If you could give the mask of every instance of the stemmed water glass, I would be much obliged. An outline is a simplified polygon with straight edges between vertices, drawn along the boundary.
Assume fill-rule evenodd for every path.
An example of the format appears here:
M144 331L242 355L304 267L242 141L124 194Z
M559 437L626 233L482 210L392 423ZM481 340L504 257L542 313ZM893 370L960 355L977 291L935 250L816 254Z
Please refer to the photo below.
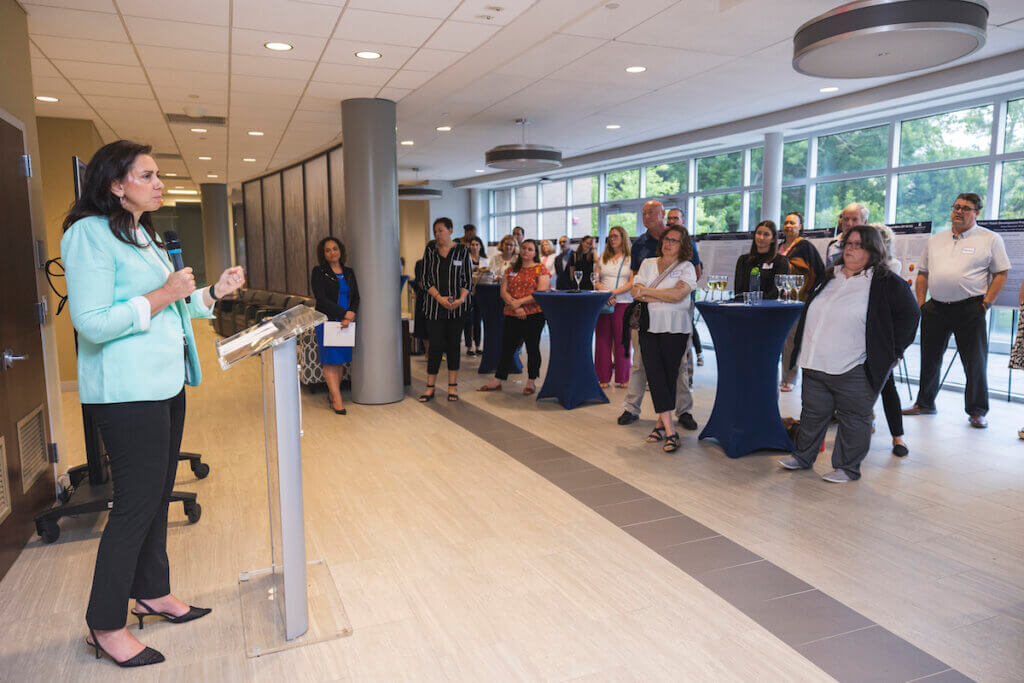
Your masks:
M799 293L803 286L805 281L804 275L791 275L792 283L791 289L792 293L792 298L794 302L799 302Z
M779 294L779 298L782 303L785 303L788 299L786 287L786 275L775 275L774 280L775 287Z
M576 290L577 292L581 291L580 286L582 279L583 273L579 270L575 270L573 273L573 277L575 281L576 285Z

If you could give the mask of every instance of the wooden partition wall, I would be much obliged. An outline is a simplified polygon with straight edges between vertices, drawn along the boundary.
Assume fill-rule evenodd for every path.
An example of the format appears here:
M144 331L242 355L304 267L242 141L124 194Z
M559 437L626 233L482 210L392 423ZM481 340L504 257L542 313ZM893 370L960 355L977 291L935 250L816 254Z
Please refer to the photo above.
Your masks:
M344 208L344 187L342 150L340 145L289 167L243 183L243 241L237 247L244 252L244 259L248 266L248 283L250 287L309 296L309 274L317 262L316 247L323 237L333 236L343 240Z

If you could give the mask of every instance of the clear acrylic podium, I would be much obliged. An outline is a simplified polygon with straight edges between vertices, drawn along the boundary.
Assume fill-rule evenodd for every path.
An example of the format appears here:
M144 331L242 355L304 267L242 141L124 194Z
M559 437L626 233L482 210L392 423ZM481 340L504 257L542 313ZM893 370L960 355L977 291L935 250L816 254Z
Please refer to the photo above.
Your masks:
M218 360L224 370L253 356L259 356L264 417L271 556L271 567L240 572L239 586L247 655L253 657L284 649L349 635L351 628L327 565L322 560L306 563L301 447L301 405L297 348L298 335L324 322L327 316L301 304L217 343Z

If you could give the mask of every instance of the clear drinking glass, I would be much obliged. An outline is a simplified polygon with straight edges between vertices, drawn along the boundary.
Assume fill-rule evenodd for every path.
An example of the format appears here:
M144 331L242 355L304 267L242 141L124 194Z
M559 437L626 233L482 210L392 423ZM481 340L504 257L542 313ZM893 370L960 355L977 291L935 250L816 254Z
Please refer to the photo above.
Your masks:
M775 275L774 279L774 283L776 288L779 293L779 300L784 303L787 299L785 285L785 275Z
M793 280L792 295L794 301L799 301L799 293L803 286L806 278L802 275L792 275Z
M580 291L580 284L582 280L583 273L579 270L575 270L573 274L574 279L576 284L576 291Z

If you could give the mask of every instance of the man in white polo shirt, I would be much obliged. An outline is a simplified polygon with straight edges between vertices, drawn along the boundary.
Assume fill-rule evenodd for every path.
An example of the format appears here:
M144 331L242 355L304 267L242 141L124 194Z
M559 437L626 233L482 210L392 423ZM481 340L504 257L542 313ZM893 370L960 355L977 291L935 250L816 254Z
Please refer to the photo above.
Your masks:
M918 303L921 307L921 364L919 394L914 406L902 412L906 415L934 414L942 360L949 338L953 334L966 376L965 408L973 428L986 428L988 407L987 370L988 350L985 315L1005 285L1010 264L1002 238L997 234L976 224L977 215L983 207L981 199L976 193L961 193L952 207L952 229L931 236L922 256L915 285ZM924 303L929 290L932 298Z

